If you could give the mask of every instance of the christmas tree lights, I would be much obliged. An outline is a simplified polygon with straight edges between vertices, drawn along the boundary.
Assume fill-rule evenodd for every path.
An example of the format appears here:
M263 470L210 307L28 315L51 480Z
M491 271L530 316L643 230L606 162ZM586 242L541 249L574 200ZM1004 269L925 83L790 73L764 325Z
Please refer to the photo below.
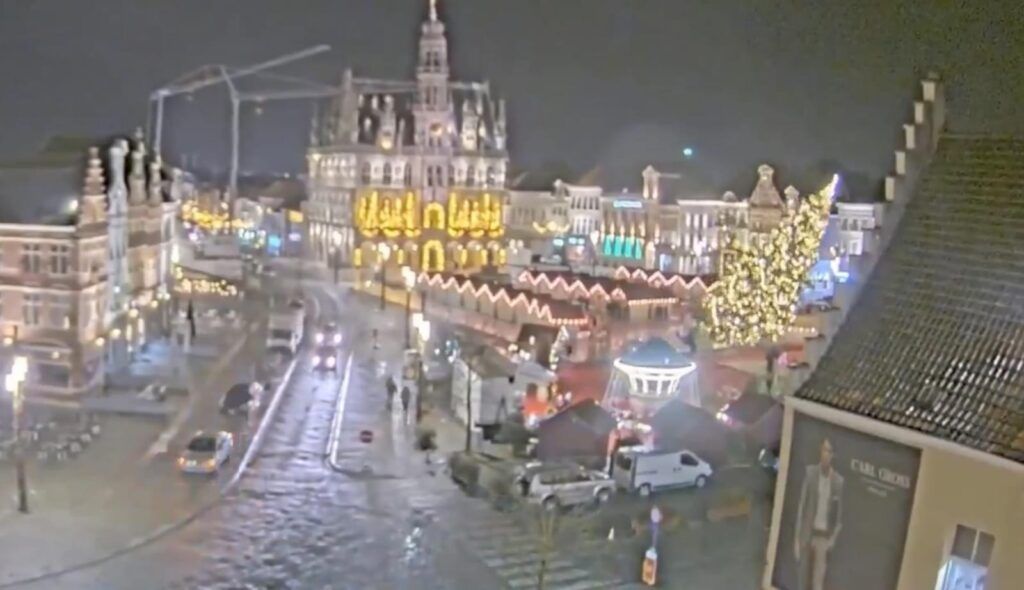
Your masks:
M706 302L707 316L706 326L711 340L718 346L756 345L777 340L793 325L800 291L812 266L816 262L838 179L836 175L825 188L801 201L795 210L790 209L765 240L752 239L746 245L734 237L727 253L723 257L722 274L709 291Z

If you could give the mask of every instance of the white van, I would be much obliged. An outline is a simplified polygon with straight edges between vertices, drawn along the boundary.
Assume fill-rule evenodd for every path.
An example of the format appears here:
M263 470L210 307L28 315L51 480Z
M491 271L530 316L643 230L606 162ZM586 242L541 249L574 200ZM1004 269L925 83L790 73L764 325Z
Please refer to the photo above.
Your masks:
M657 489L669 487L688 486L704 487L712 475L713 471L710 465L689 451L650 451L634 448L623 448L618 451L613 469L613 477L619 487L629 491L637 491L642 496L647 496Z

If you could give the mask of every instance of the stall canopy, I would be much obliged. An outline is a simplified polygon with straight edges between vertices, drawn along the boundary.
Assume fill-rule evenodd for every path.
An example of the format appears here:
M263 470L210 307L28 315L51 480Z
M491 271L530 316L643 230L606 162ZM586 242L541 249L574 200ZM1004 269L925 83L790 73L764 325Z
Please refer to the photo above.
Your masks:
M716 467L725 462L728 444L728 434L726 428L707 411L693 406L678 399L673 399L660 408L650 420L655 446L663 450L680 450L685 449L693 452Z
M604 457L608 448L608 438L617 425L615 419L595 401L587 399L571 405L541 422L538 429L537 457L542 460L548 460L568 458L591 458Z

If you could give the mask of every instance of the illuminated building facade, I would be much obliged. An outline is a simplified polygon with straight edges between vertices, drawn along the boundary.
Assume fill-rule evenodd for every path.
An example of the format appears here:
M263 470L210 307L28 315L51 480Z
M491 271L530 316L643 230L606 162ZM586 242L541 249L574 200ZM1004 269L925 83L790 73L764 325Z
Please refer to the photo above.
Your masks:
M371 269L386 265L407 265L422 271L469 270L492 264L506 263L505 236L506 177L507 161L505 101L492 99L489 83L453 81L450 76L445 28L432 1L428 18L422 25L415 81L399 81L358 78L346 70L339 95L320 108L314 120L308 155L309 199L305 204L310 256L328 265Z
M129 174L123 163L129 151L126 141L117 140L106 154L86 141L70 138L52 140L43 153L31 160L0 167L0 299L0 331L3 350L14 350L30 358L26 387L28 394L61 397L77 396L100 391L110 363L139 345L147 335L158 334L161 313L166 311L166 286L170 276L171 250L176 205L170 195L176 191L163 182L159 162L149 162L147 179L144 156L137 148Z
M684 185L680 174L662 172L649 165L643 172L643 188L639 194L601 195L601 218L597 252L601 266L634 268L691 275L717 274L721 252L733 235L744 242L756 236L765 236L781 221L788 206L797 202L800 193L793 187L785 188L785 200L774 185L774 171L768 164L758 167L758 180L748 199L740 199L731 191L718 196L708 190Z
M164 181L162 164L159 159L147 157L147 150L142 132L138 129L133 142L123 139L115 140L108 150L109 177L107 191L109 235L107 268L109 273L107 284L105 330L111 336L104 339L108 364L115 365L127 362L139 348L161 330L169 302L173 277L172 256L179 205L171 196L177 189L172 185L181 178L175 175L168 184Z

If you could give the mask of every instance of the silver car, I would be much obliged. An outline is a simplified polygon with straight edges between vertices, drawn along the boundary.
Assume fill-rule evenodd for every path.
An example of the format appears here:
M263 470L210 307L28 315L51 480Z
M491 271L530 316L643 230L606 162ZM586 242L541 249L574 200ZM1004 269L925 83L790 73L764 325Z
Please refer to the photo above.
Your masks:
M591 503L603 504L610 499L615 490L615 483L608 475L602 472L587 469L578 465L556 465L529 464L518 473L517 481L521 492L528 502L540 504L547 510L555 510L561 507L581 505Z
M213 433L200 431L195 434L189 442L185 450L179 458L177 463L180 470L185 473L214 474L225 463L229 460L233 446L233 437L230 433L222 431Z

